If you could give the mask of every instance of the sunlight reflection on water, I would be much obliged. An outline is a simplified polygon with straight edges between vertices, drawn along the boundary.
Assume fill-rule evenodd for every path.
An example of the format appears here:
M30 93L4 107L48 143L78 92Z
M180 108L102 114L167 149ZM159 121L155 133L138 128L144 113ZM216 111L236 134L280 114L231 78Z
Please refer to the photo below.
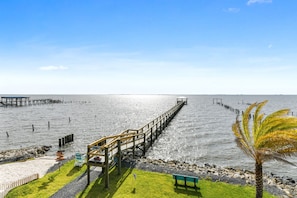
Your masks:
M0 150L12 149L34 145L53 145L52 154L58 149L58 139L73 132L75 138L74 143L64 148L69 155L77 151L85 152L87 144L105 135L116 134L128 129L138 129L175 105L177 96L171 95L92 95L74 96L68 95L66 96L30 96L36 98L45 98L62 99L69 103L12 108L0 108ZM293 114L297 115L297 96L232 96L224 95L220 96L198 95L188 96L188 103L171 122L147 154L149 158L184 161L201 165L207 163L225 167L229 166L253 170L254 162L245 155L235 144L231 126L236 117L235 113L213 103L213 98L222 98L223 103L243 111L247 107L247 103L259 102L268 99L269 103L262 109L266 114L282 108L290 108ZM287 175L297 179L295 174L296 168L277 162L264 163L265 171L273 172L282 175ZM32 133L32 124L34 124L35 129ZM297 162L296 158L292 158L292 162ZM50 121L50 129L48 129L48 121ZM8 131L9 137L5 136Z

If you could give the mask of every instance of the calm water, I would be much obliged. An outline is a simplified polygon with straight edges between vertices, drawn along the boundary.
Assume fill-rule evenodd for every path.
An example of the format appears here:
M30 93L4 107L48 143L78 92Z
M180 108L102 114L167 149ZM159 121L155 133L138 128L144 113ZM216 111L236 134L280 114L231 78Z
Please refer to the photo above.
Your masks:
M52 151L48 154L54 155L58 148L58 139L73 133L75 138L74 143L66 147L66 154L70 155L77 151L86 152L86 145L105 135L117 134L127 129L138 129L175 105L177 96L171 95L94 95L68 96L31 96L31 99L50 98L63 100L68 102L60 104L44 105L13 108L0 107L0 150L12 149L34 145L53 145ZM149 158L184 161L201 165L205 163L214 164L225 167L245 168L250 170L254 170L254 162L244 154L235 144L231 126L236 117L235 113L213 103L213 98L221 98L223 103L238 109L243 110L247 107L246 103L259 102L268 99L269 103L264 107L263 112L268 113L284 108L290 108L293 114L297 116L297 96L258 96L238 95L234 96L226 95L215 96L205 95L188 96L188 105L184 106L180 112L165 130L154 146L147 154ZM277 173L279 175L286 175L297 179L296 168L279 162L272 161L264 164L264 171ZM297 157L289 159L297 164ZM35 129L33 133L32 129L32 123ZM50 129L47 128L50 121ZM7 138L6 131L10 135Z

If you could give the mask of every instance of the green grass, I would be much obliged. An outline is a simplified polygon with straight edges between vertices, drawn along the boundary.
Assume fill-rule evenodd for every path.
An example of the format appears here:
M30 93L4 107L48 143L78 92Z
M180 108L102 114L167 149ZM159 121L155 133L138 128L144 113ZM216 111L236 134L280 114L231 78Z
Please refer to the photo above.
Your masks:
M43 177L37 180L33 181L29 183L16 188L10 191L6 196L7 198L24 197L28 198L30 197L34 198L38 196L39 197L49 197L52 195L68 183L86 171L86 166L81 167L74 167L74 160L71 160L54 172L47 174Z
M193 189L186 189L182 187L175 188L172 175L144 171L136 169L124 169L123 167L121 175L117 175L117 171L110 171L110 185L109 189L105 189L104 179L100 178L93 182L81 193L76 197L80 198L84 197L91 198L111 197L120 198L140 197L142 198L149 197L147 198L156 197L193 197L216 198L220 197L225 198L246 198L255 197L255 187L249 186L232 185L230 184L219 182L213 182L206 180L200 180L198 184L200 190L196 191ZM264 198L271 198L275 197L264 191ZM134 179L134 174L136 175L136 179Z
M245 186L235 185L219 182L213 182L206 180L200 180L198 184L199 190L190 189L186 190L185 188L181 187L176 188L174 185L174 181L172 175L145 171L136 169L122 168L122 174L118 175L115 168L110 171L110 185L108 189L105 188L104 178L99 178L93 182L82 192L75 197L80 198L84 197L91 198L112 197L119 198L142 197L140 198L151 197L192 197L215 198L221 197L222 198L246 198L255 197L255 187L251 186ZM49 197L52 195L68 183L86 171L86 166L81 167L83 168L74 167L74 161L72 160L60 168L60 170L48 174L42 178L31 182L25 185L16 188L9 192L7 196L8 198L13 197ZM275 197L264 191L264 198L273 198ZM136 180L133 176L136 175Z

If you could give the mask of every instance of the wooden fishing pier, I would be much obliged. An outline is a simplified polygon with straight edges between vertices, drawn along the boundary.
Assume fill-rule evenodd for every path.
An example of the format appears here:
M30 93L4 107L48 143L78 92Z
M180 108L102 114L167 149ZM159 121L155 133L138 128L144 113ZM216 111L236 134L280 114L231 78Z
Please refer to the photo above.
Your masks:
M109 170L112 166L117 165L118 173L121 174L121 161L125 156L132 155L134 159L136 155L144 155L148 149L159 136L165 128L185 104L187 104L187 98L183 97L177 98L177 104L173 107L152 121L148 123L142 127L138 129L129 129L117 135L107 136L95 141L87 146L87 166L88 186L90 182L90 166L97 166L102 167L102 171L105 176L105 187L108 188L109 186Z
M1 97L0 105L7 107L8 106L19 107L23 106L36 105L47 104L58 103L62 103L62 101L61 100L47 99L38 99L30 100L30 97L18 96L10 96L6 97Z

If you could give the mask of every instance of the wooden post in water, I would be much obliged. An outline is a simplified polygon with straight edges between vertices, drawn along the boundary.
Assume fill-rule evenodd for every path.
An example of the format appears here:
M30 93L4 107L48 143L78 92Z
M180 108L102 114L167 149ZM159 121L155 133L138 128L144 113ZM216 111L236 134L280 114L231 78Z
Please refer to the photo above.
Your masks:
M109 156L108 147L105 147L105 188L109 188Z
M118 163L117 161L118 165L118 175L121 175L121 140L119 139L117 140L118 154Z

